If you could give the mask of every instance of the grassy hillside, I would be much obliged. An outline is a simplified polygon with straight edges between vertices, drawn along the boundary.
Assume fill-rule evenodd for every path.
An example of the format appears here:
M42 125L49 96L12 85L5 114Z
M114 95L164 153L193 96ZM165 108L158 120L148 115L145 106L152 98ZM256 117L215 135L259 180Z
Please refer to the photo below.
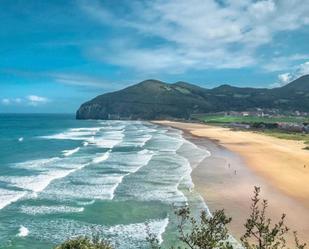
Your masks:
M290 112L297 111L308 112L309 108L309 75L300 78L283 87L270 89L242 88L225 85L212 89L207 89L184 82L178 82L174 84L169 84L156 80L147 80L119 91L114 92L101 95L81 105L75 116L79 119L142 119L146 120L155 119L190 119L193 115L201 113L211 113L227 111L242 111L256 109L273 109L279 112Z

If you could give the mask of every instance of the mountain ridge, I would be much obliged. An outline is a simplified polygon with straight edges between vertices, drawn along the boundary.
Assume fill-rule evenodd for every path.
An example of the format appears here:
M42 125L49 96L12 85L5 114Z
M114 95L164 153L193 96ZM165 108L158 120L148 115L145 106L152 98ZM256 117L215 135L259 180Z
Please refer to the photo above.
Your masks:
M256 108L269 109L277 109L283 111L309 111L309 75L305 75L295 80L284 86L270 89L264 88L237 87L225 84L211 89L204 88L190 83L179 81L171 84L161 81L153 79L148 79L118 91L102 94L89 101L85 102L76 112L76 119L143 119L147 120L151 119L174 118L189 119L192 114L217 112L222 111L243 111Z

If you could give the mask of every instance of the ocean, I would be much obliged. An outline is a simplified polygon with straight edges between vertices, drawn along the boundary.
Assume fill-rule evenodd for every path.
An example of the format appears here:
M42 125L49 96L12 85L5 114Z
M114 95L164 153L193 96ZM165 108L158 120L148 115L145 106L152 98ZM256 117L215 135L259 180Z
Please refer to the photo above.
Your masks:
M163 246L174 244L177 233L177 219L174 214L175 208L188 204L197 214L202 209L208 209L203 200L195 190L190 174L193 168L206 157L210 155L207 150L199 148L184 138L181 131L141 121L119 121L75 120L74 115L13 114L0 114L0 249L49 249L69 238L82 235L91 236L101 236L109 240L120 249L139 248L146 248L146 227L157 236Z

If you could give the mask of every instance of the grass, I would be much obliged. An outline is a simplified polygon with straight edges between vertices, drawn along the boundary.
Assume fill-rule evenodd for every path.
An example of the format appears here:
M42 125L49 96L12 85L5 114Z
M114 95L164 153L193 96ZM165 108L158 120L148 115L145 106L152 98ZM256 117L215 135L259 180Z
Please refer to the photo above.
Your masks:
M309 134L299 133L294 133L292 132L290 133L278 130L274 130L266 129L268 130L263 130L262 133L268 135L279 138L284 139L291 140L304 141L306 145L307 143L309 146Z
M202 116L198 117L198 119L204 122L209 123L216 123L220 124L229 123L262 123L260 122L267 123L285 122L292 123L309 122L309 118L292 116L276 117L268 117L248 116L235 116L215 115L204 115L206 116Z
M303 122L309 122L309 118L292 116L274 117L269 117L247 116L227 116L220 114L216 115L209 115L197 116L196 118L206 123L217 126L223 126L229 123L244 123L248 124L259 123L265 123L270 124L278 122L298 123ZM283 139L291 140L302 141L307 145L304 149L309 150L309 134L300 133L294 132L289 132L276 129L261 129L257 130L253 129L248 130L253 131L278 138Z

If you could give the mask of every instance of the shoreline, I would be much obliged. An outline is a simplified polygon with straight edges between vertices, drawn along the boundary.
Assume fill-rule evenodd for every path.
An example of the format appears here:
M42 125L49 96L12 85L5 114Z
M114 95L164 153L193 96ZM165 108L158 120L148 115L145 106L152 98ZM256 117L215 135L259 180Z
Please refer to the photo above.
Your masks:
M184 138L190 141L200 147L209 150L212 155L204 159L198 166L194 168L191 175L196 190L203 198L210 211L220 209L224 209L227 215L233 218L229 227L232 235L238 240L245 230L243 225L250 212L251 197L255 186L261 187L261 198L269 200L269 205L267 215L271 218L273 222L277 222L283 213L287 214L286 224L292 231L296 230L301 241L308 242L309 226L309 208L306 203L309 202L309 195L305 198L298 198L298 195L292 196L276 186L277 182L272 182L269 177L255 169L250 160L234 148L230 146L231 142L222 139L223 133L218 138L214 135L203 134L199 129L205 129L206 125L193 123L184 123L165 121L154 121L155 124L167 126L182 130ZM287 244L291 246L294 245L294 239L291 232ZM236 141L239 147L245 146L240 141ZM254 146L246 144L246 147L254 149ZM278 138L270 138L275 140ZM228 131L230 133L235 131Z

